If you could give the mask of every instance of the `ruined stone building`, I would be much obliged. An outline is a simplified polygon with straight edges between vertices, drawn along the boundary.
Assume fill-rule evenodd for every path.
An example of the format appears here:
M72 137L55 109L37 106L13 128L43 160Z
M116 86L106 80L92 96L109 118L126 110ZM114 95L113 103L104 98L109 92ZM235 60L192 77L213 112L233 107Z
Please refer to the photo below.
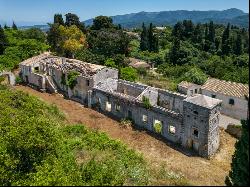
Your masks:
M139 127L155 133L169 141L173 142L184 147L192 149L197 152L200 156L207 157L215 153L219 146L219 125L221 100L216 99L198 94L190 96L152 87L146 85L130 82L118 79L118 70L98 65L87 63L77 60L53 56L48 53L45 53L27 60L20 64L21 71L21 75L24 81L33 86L43 91L56 92L62 93L66 96L87 106L120 119L126 118L130 119ZM70 88L64 83L71 71L75 71L79 73L76 79L77 82L74 88ZM146 106L146 101L151 104Z

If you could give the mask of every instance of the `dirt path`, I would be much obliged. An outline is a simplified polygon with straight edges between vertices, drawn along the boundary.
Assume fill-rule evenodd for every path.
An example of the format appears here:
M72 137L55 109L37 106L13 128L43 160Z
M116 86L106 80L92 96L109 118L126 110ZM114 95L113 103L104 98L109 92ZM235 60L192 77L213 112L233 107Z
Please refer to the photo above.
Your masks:
M143 154L146 159L152 164L156 166L165 165L168 169L182 174L194 185L224 185L224 180L230 168L231 156L234 151L234 145L237 140L221 130L221 144L219 152L210 160L198 157L190 157L170 147L163 142L158 140L144 132L121 128L118 122L111 119L89 108L85 108L78 103L70 100L65 100L62 96L53 94L41 93L28 87L20 86L16 86L15 88L40 98L44 101L51 104L53 103L57 105L60 110L64 112L68 121L73 124L79 123L84 124L88 127L107 133L110 137L120 140L132 148Z

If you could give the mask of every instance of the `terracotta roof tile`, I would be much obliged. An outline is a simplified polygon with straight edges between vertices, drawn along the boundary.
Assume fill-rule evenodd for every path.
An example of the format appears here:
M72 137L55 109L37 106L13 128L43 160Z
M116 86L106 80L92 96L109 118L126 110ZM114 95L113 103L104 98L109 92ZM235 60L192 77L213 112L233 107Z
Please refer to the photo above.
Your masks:
M216 93L220 93L228 96L232 96L240 98L245 98L245 96L249 97L249 86L245 84L232 82L228 81L221 80L213 78L209 78L203 86L202 85L202 90L206 90L211 91Z

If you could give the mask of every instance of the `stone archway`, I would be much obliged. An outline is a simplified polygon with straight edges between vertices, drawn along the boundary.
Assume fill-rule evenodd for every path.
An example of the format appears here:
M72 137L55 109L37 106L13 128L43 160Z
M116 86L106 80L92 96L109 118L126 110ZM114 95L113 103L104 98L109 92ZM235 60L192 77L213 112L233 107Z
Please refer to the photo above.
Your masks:
M15 86L15 76L12 72L8 72L4 71L5 72L0 72L0 76L7 76L8 78L8 80L9 84L13 86L14 84Z

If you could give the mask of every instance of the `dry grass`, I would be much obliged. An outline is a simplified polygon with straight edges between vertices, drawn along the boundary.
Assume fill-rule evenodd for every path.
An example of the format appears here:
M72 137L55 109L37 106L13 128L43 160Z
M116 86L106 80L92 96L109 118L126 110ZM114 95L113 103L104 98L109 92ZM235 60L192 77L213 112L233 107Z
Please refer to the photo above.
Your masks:
M37 96L48 103L53 103L57 105L61 111L63 111L69 123L75 124L80 122L88 127L107 133L111 138L118 139L132 148L143 154L149 165L152 169L152 173L156 176L152 179L151 184L160 185L167 185L173 182L180 185L180 183L198 185L225 185L224 180L230 168L231 157L234 152L234 145L237 140L222 130L220 132L221 145L218 152L209 160L199 157L188 156L174 149L174 146L169 146L165 143L151 136L144 131L136 131L132 129L121 128L118 122L107 117L89 108L85 108L80 104L70 100L66 100L59 96L46 93L41 93L28 87L21 86L17 86L16 89L21 90L30 94ZM178 180L178 176L182 176Z

